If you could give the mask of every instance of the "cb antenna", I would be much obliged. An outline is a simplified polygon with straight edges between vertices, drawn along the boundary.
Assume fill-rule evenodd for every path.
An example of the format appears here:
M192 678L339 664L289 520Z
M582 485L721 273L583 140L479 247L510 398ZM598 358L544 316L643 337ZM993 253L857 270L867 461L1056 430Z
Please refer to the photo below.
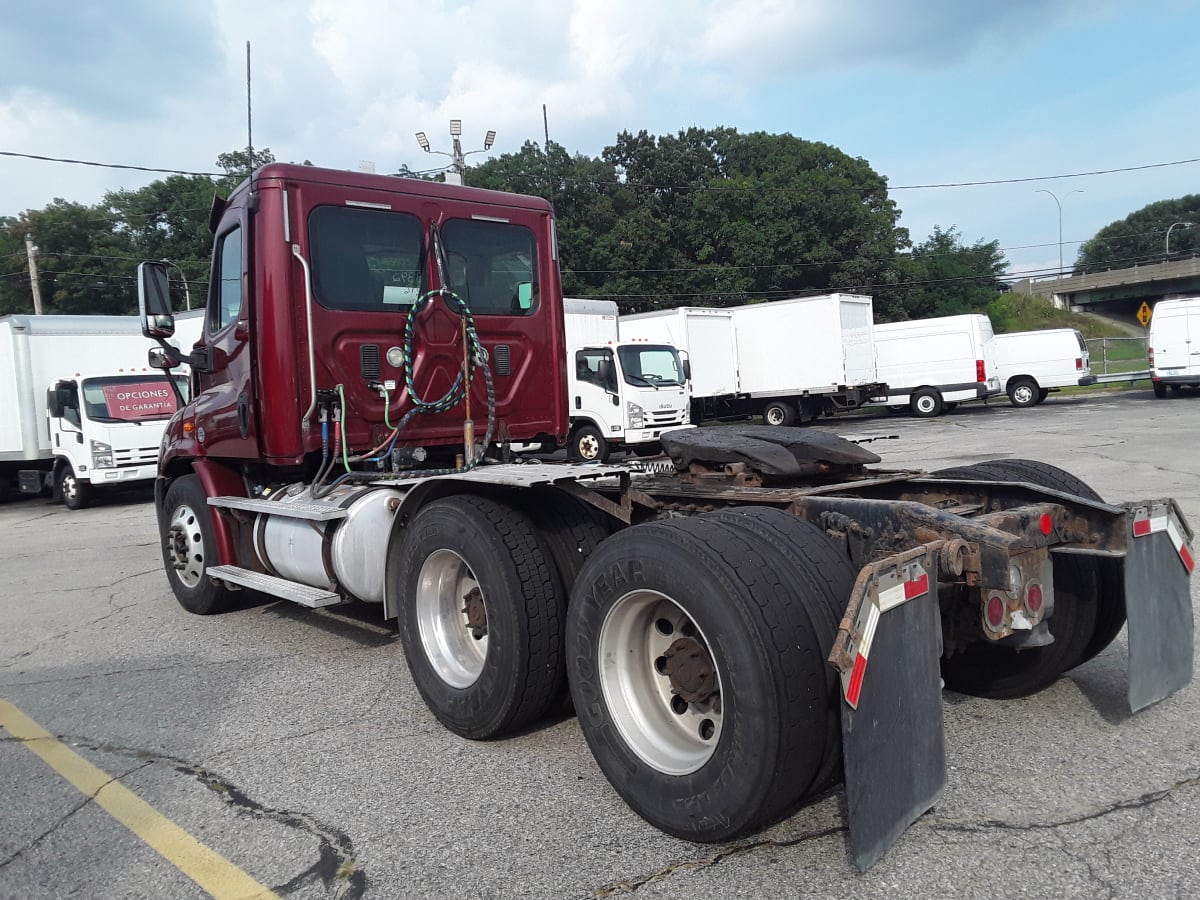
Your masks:
M251 89L251 71L250 40L246 41L246 85L247 107L247 149L248 153L247 164L247 178L252 175L254 167L252 132Z

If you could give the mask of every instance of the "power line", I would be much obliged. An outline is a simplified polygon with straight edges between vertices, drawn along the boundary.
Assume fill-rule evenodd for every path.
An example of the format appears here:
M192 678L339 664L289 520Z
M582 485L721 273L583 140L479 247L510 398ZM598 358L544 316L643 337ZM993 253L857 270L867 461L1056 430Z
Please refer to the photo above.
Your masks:
M165 168L150 167L128 164L121 164L47 156L7 151L0 151L0 156L87 166L104 168L139 171L155 173L213 177L220 178L227 177L228 173L199 172Z

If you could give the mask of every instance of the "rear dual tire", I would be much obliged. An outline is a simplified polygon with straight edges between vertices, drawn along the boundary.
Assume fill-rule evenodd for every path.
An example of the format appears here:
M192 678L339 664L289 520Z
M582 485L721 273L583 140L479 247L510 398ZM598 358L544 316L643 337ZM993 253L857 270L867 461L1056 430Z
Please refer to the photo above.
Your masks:
M519 730L547 714L562 697L564 596L559 574L530 517L518 509L484 497L464 495L435 500L415 515L400 546L396 572L400 637L412 679L430 711L450 730L469 739L489 739Z
M807 564L797 564L779 549L783 538L759 539L774 527L705 516L651 523L626 529L603 542L581 570L567 615L567 643L572 691L580 725L595 759L616 791L646 820L670 834L692 841L724 841L780 818L834 776L840 755L830 732L837 720L825 655L833 638L833 610L847 601L850 589L840 573L836 579ZM835 556L824 535L808 527L803 546L815 546L817 556Z

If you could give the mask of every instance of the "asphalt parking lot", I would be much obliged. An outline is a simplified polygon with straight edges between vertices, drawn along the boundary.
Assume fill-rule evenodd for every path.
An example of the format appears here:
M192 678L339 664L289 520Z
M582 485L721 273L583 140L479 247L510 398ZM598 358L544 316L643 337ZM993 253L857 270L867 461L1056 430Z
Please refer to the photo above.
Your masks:
M944 797L865 875L855 869L848 853L843 793L839 789L765 832L729 845L699 846L668 837L641 821L613 792L593 762L574 718L561 719L499 742L471 743L446 732L424 707L410 679L393 627L366 605L312 612L280 601L207 618L189 615L175 603L162 571L150 496L143 490L73 513L42 499L0 503L0 897L235 897L265 889L286 897L592 898L609 896L719 898L779 896L930 897L1184 897L1200 895L1200 694L1195 684L1135 716L1125 709L1125 638L1035 697L1004 703L943 694L949 775ZM969 404L932 421L884 415L827 421L818 426L867 442L889 468L935 468L1003 457L1035 458L1069 469L1111 501L1172 496L1200 529L1200 395L1156 401L1149 389L1052 398L1031 410Z

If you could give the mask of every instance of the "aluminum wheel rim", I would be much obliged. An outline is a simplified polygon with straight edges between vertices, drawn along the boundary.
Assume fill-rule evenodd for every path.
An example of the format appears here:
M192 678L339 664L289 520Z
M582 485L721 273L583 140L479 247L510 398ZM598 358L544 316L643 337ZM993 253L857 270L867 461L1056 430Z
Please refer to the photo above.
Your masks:
M75 500L78 492L78 484L73 474L64 474L62 481L61 490L64 497L71 500Z
M703 703L683 703L672 691L669 679L660 672L656 662L679 636L695 637L705 648L710 646L684 608L663 594L651 591L635 591L621 597L609 611L601 627L598 642L599 677L605 701L627 746L645 763L662 773L678 776L698 771L711 759L719 743L723 718L721 671L714 661L716 696Z
M928 395L923 395L917 399L917 410L924 413L932 412L935 407L934 398Z
M464 689L476 682L482 673L487 654L488 638L486 634L475 638L464 611L465 597L474 589L481 589L470 568L462 557L450 550L442 549L431 553L422 564L414 600L420 640L427 660L441 679L454 688Z
M782 425L784 418L784 412L778 407L770 407L767 411L767 423L773 425Z
M194 588L199 584L205 570L205 551L203 537L199 521L194 511L188 505L180 505L175 509L168 529L167 550L174 562L176 575L185 587Z
M1032 402L1035 395L1033 388L1024 384L1014 388L1014 398L1017 403L1024 405Z

